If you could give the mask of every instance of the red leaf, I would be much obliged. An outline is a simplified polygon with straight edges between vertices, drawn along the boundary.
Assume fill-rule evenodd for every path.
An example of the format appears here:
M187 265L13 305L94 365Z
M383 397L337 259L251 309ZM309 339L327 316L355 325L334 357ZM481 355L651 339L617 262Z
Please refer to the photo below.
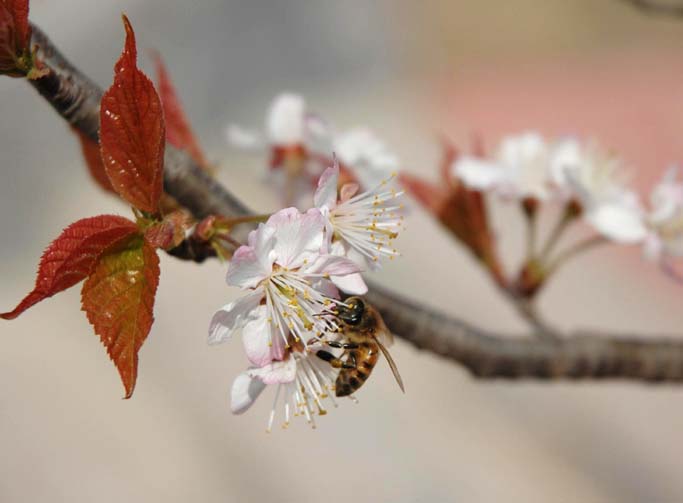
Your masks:
M17 76L25 74L17 68L19 59L30 54L30 40L31 32L28 20L28 15L29 9L28 0L0 0L0 72L6 73Z
M126 200L138 209L156 214L162 190L163 160L165 135L163 113L160 100L151 81L136 66L137 53L134 32L128 20L124 15L123 19L126 32L125 47L115 67L114 82L104 95L101 102L100 119L101 123L100 136L101 152L106 172L115 190Z
M200 167L207 169L208 164L199 146L198 142L186 117L179 98L167 72L162 59L158 54L155 55L159 92L163 107L166 127L166 137L169 143L180 149L185 150Z
M92 140L75 128L72 128L78 137L83 155L90 174L99 186L106 191L116 193L111 184L111 182L105 171L101 156L99 143Z
M159 260L153 247L138 235L114 248L100 258L82 288L82 307L118 370L126 391L125 398L131 398L137 378L138 353L150 330L153 322L153 308L159 277Z
M88 276L98 257L113 244L126 237L138 232L137 226L127 218L111 215L103 215L80 220L70 225L49 246L44 252L41 259L34 289L12 311L0 314L0 319L14 319L24 311L35 304L74 285Z

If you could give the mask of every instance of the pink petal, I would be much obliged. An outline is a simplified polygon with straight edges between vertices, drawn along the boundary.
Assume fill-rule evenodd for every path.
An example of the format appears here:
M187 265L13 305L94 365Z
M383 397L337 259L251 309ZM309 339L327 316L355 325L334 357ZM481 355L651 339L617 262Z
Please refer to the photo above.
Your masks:
M342 276L359 272L362 270L357 263L345 257L329 254L320 256L319 256L311 266L305 270L305 274L326 274L330 276Z
M271 273L274 259L275 232L273 228L260 224L257 230L251 232L248 237L249 246L242 246L234 253L227 273L226 280L229 285L245 288L254 288Z
M325 296L329 298L340 299L340 295L339 291L335 285L331 280L323 279L322 278L312 283L313 288Z
M274 360L282 359L284 355L284 341L272 322L268 321L267 307L264 305L260 305L254 310L242 329L242 338L246 354L251 363L259 367L263 366Z
M214 314L210 324L208 344L218 344L226 341L234 335L239 334L259 304L263 296L263 292L260 288L226 305Z
M319 210L314 208L301 215L294 207L279 211L270 217L266 225L275 228L274 258L276 262L283 267L296 268L302 266L304 262L314 260L323 245L323 239L324 219Z
M327 207L325 208L331 209L336 208L339 173L339 166L337 161L335 161L334 166L327 168L320 177L318 183L314 196L314 206L318 208Z
M292 382L296 375L296 363L294 359L290 357L285 361L273 361L261 367L249 369L247 373L252 377L260 379L265 384L282 384Z
M270 274L270 269L265 267L259 257L253 249L246 246L241 246L234 254L228 269L226 280L229 285L236 286L241 288L248 289L257 287L260 282Z
M265 388L267 386L260 380L249 376L247 372L243 372L236 377L231 388L231 410L233 414L241 414L248 410Z

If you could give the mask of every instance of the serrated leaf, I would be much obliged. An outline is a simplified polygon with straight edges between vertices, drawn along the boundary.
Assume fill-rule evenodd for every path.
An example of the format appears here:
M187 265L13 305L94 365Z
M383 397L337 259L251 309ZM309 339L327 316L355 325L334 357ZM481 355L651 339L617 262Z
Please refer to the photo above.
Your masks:
M101 153L106 172L115 190L126 200L138 209L151 213L157 213L160 197L162 193L163 158L165 141L165 130L162 105L151 81L136 66L137 51L134 31L125 15L123 19L126 32L125 47L116 65L113 85L105 92L101 102L100 117L101 126L100 133Z
M186 150L195 162L202 168L207 169L208 164L200 148L196 137L194 134L185 114L181 103L160 55L156 54L155 57L159 92L164 112L166 131L166 137L169 143L182 150Z
M153 322L153 308L159 277L159 260L153 247L140 237L134 237L124 244L111 250L100 258L82 288L82 307L118 370L126 391L125 398L131 398L137 378L138 353L150 330Z
M77 221L62 231L59 237L52 242L44 252L40 261L34 289L12 311L0 314L0 319L14 319L24 311L39 302L74 285L87 277L99 256L111 246L119 241L139 232L136 224L125 218L113 215L102 215Z
M23 75L26 73L18 68L18 63L21 58L31 57L29 48L31 31L28 21L28 10L29 12L28 0L0 0L0 72L15 76Z
M95 181L103 190L117 194L113 188L110 180L105 171L101 156L99 143L94 141L75 128L72 129L78 137L81 147L82 153L90 174Z

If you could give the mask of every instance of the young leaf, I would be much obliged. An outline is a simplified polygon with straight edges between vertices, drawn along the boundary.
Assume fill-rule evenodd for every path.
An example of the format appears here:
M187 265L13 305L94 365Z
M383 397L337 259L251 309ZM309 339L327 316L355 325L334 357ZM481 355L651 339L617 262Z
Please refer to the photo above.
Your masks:
M73 131L77 134L81 147L82 153L91 176L101 188L108 192L116 193L112 186L109 178L106 173L100 152L100 145L73 127Z
M153 308L159 277L159 260L153 247L140 236L136 236L100 257L91 274L82 286L82 307L118 370L126 391L125 398L130 398L135 386L137 375L138 353L150 330L153 322Z
M138 233L138 227L131 221L122 217L111 215L102 215L80 220L72 224L63 231L57 239L52 242L44 252L41 259L34 289L12 311L0 314L0 318L9 320L15 318L28 308L45 299L74 285L88 276L98 257L111 246L120 240Z
M180 149L185 150L200 167L206 169L208 164L199 146L198 142L184 113L181 103L160 55L155 55L157 74L157 80L159 92L163 107L166 127L166 137L169 143Z
M28 21L28 0L0 0L0 72L15 76L22 76L26 73L18 69L19 61L22 57L30 57L30 37L31 33Z
M126 200L138 209L156 214L162 190L162 176L165 133L163 114L161 103L152 83L136 66L137 53L134 32L128 20L124 15L123 20L126 32L125 47L116 65L113 85L105 92L101 102L100 117L101 124L100 135L101 152L106 172L115 190Z
M185 238L186 233L191 226L191 216L182 210L177 210L165 216L163 220L153 225L145 230L144 235L146 241L155 248L160 248L166 250L173 248L179 245Z

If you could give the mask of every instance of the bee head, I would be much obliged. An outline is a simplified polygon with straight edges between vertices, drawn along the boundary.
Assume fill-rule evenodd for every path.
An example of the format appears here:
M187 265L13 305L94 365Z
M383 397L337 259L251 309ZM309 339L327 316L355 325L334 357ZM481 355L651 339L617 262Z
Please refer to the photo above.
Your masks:
M359 325L365 310L365 303L358 297L351 297L346 300L344 304L338 306L338 318L349 325Z

